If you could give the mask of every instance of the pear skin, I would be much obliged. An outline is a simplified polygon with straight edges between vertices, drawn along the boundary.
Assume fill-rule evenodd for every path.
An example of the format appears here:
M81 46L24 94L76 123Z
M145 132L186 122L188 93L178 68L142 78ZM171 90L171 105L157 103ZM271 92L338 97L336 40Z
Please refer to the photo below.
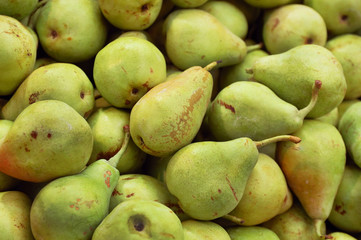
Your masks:
M21 20L25 18L26 16L30 15L33 10L35 10L36 7L39 0L27 0L23 1L15 0L5 0L0 2L0 14L2 15L6 15L18 19L16 20Z
M230 236L232 240L240 240L244 239L251 240L266 240L264 239L271 240L280 240L276 234L276 233L269 229L264 227L258 226L247 226L249 227L243 226L238 226L236 227L232 227L226 228L226 230Z
M246 3L254 7L267 9L270 8L278 7L280 6L289 4L295 2L295 0L245 0Z
M329 239L334 240L357 240L357 239L350 235L346 233L342 232L334 232L330 234L328 234Z
M214 222L210 221L199 221L191 219L190 220L182 221L182 225L184 232L184 240L197 240L201 239L214 240L231 240L230 236L229 235L225 229L218 224Z

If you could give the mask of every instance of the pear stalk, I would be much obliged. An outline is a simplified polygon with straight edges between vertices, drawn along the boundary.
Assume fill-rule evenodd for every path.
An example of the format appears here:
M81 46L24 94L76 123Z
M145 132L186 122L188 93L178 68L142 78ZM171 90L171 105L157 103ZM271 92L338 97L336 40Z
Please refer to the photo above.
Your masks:
M243 226L244 220L236 216L228 214L225 215L221 217L225 219L226 219L238 225Z
M213 62L212 62L203 68L206 69L204 70L210 71L218 64L222 61L215 61Z
M250 51L261 49L263 47L263 43L260 43L252 45L246 47L247 51L247 53L252 52Z
M296 143L302 142L301 141L301 139L299 137L290 135L279 135L281 136L277 136L262 140L263 141L255 141L256 146L258 149L266 145L277 142L282 141L290 141Z
M123 142L119 151L112 157L108 160L108 162L112 167L116 168L117 165L120 159L124 153L127 148L130 138L130 136L129 125L125 125L123 128L123 130L125 133L124 141Z
M305 118L308 113L313 109L317 102L318 96L319 91L322 85L322 82L319 80L315 80L315 82L312 88L312 94L311 99L308 105L304 108L298 111L300 112L298 113L301 118Z

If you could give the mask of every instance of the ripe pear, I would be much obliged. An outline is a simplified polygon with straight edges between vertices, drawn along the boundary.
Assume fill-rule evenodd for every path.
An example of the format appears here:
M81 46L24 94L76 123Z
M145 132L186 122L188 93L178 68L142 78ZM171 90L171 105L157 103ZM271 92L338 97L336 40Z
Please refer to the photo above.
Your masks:
M334 232L330 234L328 234L329 239L334 240L357 240L357 239L346 233L342 232Z
M280 98L269 88L261 83L248 81L238 81L221 90L211 104L210 108L207 112L208 127L213 135L217 140L229 140L241 137L248 137L254 140L259 140L284 134L290 134L297 130L302 126L303 120L306 116L314 107L318 100L318 96L322 83L319 81L315 81L312 91L312 98L308 105L300 110ZM259 99L255 102L255 96Z
M268 8L272 8L280 6L289 4L295 2L297 2L297 0L244 0L246 3L252 6L259 8L263 8L267 9Z
M254 142L249 138L240 138L224 142L204 141L191 143L177 151L171 158L168 163L165 174L165 182L171 194L179 199L179 204L183 211L191 217L198 220L212 220L226 215L232 211L238 204L242 197L249 177L258 159L258 148L264 145L277 141L293 141L297 142L301 139L286 135L287 136L279 136L258 142ZM201 187L198 185L202 183Z
M248 23L246 18L244 14L241 9L240 9L235 5L230 2L226 1L209 1L198 8L208 12L214 16L223 24L233 33L237 36L243 39L247 36L248 30Z
M110 198L119 178L119 172L115 167L126 148L130 138L128 126L123 129L127 134L121 148L116 155L108 161L104 159L96 161L77 174L61 177L51 181L41 189L35 198L31 207L30 216L30 222L32 231L36 239L70 240L71 239L90 239L95 229L108 214Z
M344 142L340 133L335 126L327 123L315 120L305 120L302 127L292 134L302 139L302 142L295 144L283 143L281 142L277 144L277 160L286 178L289 187L301 203L308 216L316 222L323 222L329 217L338 188L341 182L345 167L346 161L346 148Z
M338 107L337 106L338 112L338 120L342 117L346 110L355 103L361 102L360 101L359 99L355 99L353 100L346 100L342 101Z
M249 227L242 226L238 226L236 227L232 227L226 228L226 230L230 236L232 240L240 240L244 239L251 240L266 240L264 239L271 240L280 240L276 233L269 229L264 227L258 226L247 226Z
M47 100L57 100L65 102L76 110L79 114L85 118L89 116L94 106L94 102L93 87L92 83L83 71L76 65L68 63L54 63L36 69L22 82L5 106L1 110L4 118L10 120L15 120L18 115L28 106L38 101Z
M357 166L353 164L348 164L345 168L344 174L336 196L334 201L332 210L328 219L329 222L338 229L345 231L349 233L357 233L361 232L361 211L360 207L361 193L361 169Z
M322 121L330 124L336 127L337 127L338 123L339 115L338 107L336 107L330 112L320 117L314 119L317 120Z
M307 116L309 118L317 118L331 111L341 103L344 98L346 92L347 86L342 66L333 54L327 48L314 44L303 45L297 46L285 52L279 54L275 54L258 59L248 71L252 76L254 80L267 86L277 94L282 99L300 109L308 105L312 95L311 89L315 81L318 80L322 82L322 88L319 92L317 103Z
M16 19L5 15L0 15L0 44L3 48L0 52L0 70L1 74L0 79L0 96L11 95L25 78L32 72L36 60L37 50L37 41L29 30Z
M307 44L316 44L321 46L325 45L327 38L327 30L325 22L319 13L312 8L302 4L288 4L277 8L269 12L263 25L263 39L265 46L269 53L276 54L284 52L296 46Z
M111 0L99 0L99 6L105 18L113 25L118 28L125 30L145 30L154 23L160 12L162 5L163 0L143 0L133 1L119 0L115 1Z
M213 85L213 79L208 70L217 63L213 63L204 68L197 66L191 67L172 79L159 84L146 93L134 106L131 111L130 118L130 130L132 138L136 145L148 154L155 156L165 156L170 155L182 147L190 143L194 138L198 132L202 123L205 113L211 97Z
M107 23L102 14L99 7L98 1L90 0L80 0L76 1L68 0L50 0L39 10L39 14L35 26L42 47L47 54L54 59L61 62L67 62L76 63L88 60L95 56L98 51L104 46L108 31Z
M4 0L0 2L0 14L2 15L6 15L18 19L16 20L21 20L27 16L31 14L31 13L36 7L39 1L40 0Z
M134 239L171 240L184 240L184 235L181 222L175 213L165 205L152 200L134 199L132 200L124 201L115 207L104 219L96 229L92 237L92 240L100 240L111 239L115 240L128 239Z
M171 0L175 6L182 8L195 8L200 6L206 3L208 0L177 0Z
M141 30L134 30L132 31L126 31L119 35L119 37L138 37L148 41L152 42L152 39L150 35L147 31Z
M1 214L0 221L0 238L5 240L10 239L29 240L33 240L34 238L31 231L30 224L30 210L32 202L30 198L25 194L19 191L5 191L0 193L0 210Z
M351 33L361 28L361 2L358 0L336 0L332 1L324 0L305 0L304 4L311 7L317 11L323 18L327 26L328 31L333 35L339 35L347 33Z
M339 120L338 129L342 136L346 146L348 154L350 154L351 158L355 162L357 166L361 167L361 155L360 146L361 142L359 136L361 129L361 123L360 119L361 109L361 101L353 104L344 112L342 116Z
M49 64L55 63L57 62L53 59L49 57L41 57L37 58L35 63L33 71L38 68Z
M182 225L184 232L184 240L198 240L202 239L213 240L231 240L230 236L224 228L218 224L214 222L210 221L201 221L190 219L191 220L182 221Z
M234 34L213 15L201 9L178 9L170 13L165 20L163 30L165 37L165 46L167 55L173 64L180 69L184 70L193 66L205 66L211 62L216 61L221 61L216 67L222 67L240 63L247 53L245 42L239 37Z
M325 47L331 51L334 54L341 64L343 69L347 85L347 90L345 96L345 100L349 100L356 99L361 97L361 69L357 67L361 64L361 58L359 57L361 53L361 36L354 34L342 34L331 39L327 42Z
M260 153L258 157L258 160L252 171L245 188L243 196L234 210L228 214L234 216L235 216L243 220L242 225L249 226L257 225L262 223L287 210L283 208L286 203L289 209L292 204L292 195L290 195L285 177L282 171L276 162L270 157L264 154Z
M94 67L93 76L96 87L102 96L110 103L114 106L120 108L132 108L139 99L153 87L165 81L166 77L166 64L164 56L156 46L149 41L136 37L120 37L110 43L97 53L94 63Z
M32 104L25 108L18 116L7 134L0 141L0 170L6 174L22 180L34 182L45 182L55 178L80 172L85 166L90 156L92 150L93 140L91 129L89 125L84 118L71 107L62 101L54 100L43 100Z

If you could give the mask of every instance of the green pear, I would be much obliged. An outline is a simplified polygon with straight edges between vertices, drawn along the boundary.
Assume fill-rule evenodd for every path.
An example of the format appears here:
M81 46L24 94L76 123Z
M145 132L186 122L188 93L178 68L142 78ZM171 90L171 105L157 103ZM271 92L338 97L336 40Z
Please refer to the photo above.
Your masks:
M204 68L197 66L192 67L184 71L171 80L166 81L154 87L149 91L133 106L130 116L130 130L132 138L136 145L148 154L155 156L165 156L170 155L193 140L200 128L208 105L211 97L213 85L213 79L208 70L217 63L213 63Z
M338 129L342 136L346 146L348 153L356 164L361 168L361 155L360 146L361 142L359 136L361 129L361 123L360 118L361 110L360 112L361 107L361 103L358 102L353 104L344 112L342 116L339 120Z
M259 19L262 9L250 5L244 1L234 0L226 0L229 2L238 7L244 14L247 20L248 24L252 24L256 22Z
M300 2L297 0L244 0L246 3L254 7L261 8L272 8L280 6L285 5L296 2Z
M36 239L70 240L73 239L90 239L96 228L100 223L109 213L109 208L110 198L119 178L119 172L115 167L117 163L127 147L130 137L128 125L123 128L127 135L120 150L108 161L104 159L95 162L88 166L81 172L73 175L61 177L51 181L41 189L34 199L30 212L30 222L32 231Z
M291 144L284 142L277 143L277 160L286 178L289 187L301 203L308 216L314 220L316 225L317 222L323 222L329 217L338 188L341 182L345 167L346 161L346 148L341 134L334 125L315 120L305 120L302 127L292 134L302 139L302 142L295 144Z
M291 208L285 212L281 214L276 216L268 221L260 225L269 229L276 233L280 240L321 240L318 232L319 230L323 236L326 232L326 227L323 222L319 227L318 231L313 221L306 213L302 207L298 202L294 202Z
M0 14L2 15L6 15L18 19L16 20L21 20L27 16L31 14L31 13L36 7L39 1L39 0L4 0L0 2Z
M331 224L341 230L345 231L349 233L357 233L361 232L361 209L359 208L361 197L361 170L358 166L349 164L345 168L344 174L336 196L334 201L332 210L328 219Z
M331 39L326 43L325 47L331 51L340 62L344 71L344 73L347 85L347 90L345 96L345 100L349 100L356 99L361 97L361 76L361 69L357 67L361 64L361 58L359 57L361 53L361 36L354 34L342 34Z
M234 216L235 216L243 220L242 225L249 226L257 225L267 221L277 215L282 211L284 211L283 207L289 200L288 186L284 175L277 163L270 157L264 154L260 153L258 157L258 160L252 171L245 188L243 196L237 206L228 214ZM290 208L292 204L292 198L290 202L287 203Z
M165 36L165 46L167 55L173 64L180 69L184 70L193 66L205 66L211 62L216 61L221 61L216 67L222 67L240 63L246 55L246 46L244 41L239 37L234 34L213 15L201 9L178 9L170 13L165 20L163 29Z
M57 100L65 102L76 110L79 114L85 118L89 116L94 106L93 86L91 82L84 72L80 68L73 64L67 63L53 63L36 69L22 82L5 106L1 110L5 119L11 120L15 120L18 115L28 106L38 101L47 100Z
M182 221L182 224L184 232L184 240L201 240L205 239L210 240L231 240L230 236L224 228L218 224L214 222L208 221L199 221L191 219L190 220Z
M209 0L171 0L175 6L182 8L195 8L200 6L206 3Z
M33 71L40 67L54 63L55 63L57 62L53 59L49 57L41 57L37 58L35 63Z
M119 0L115 1L111 0L99 0L99 6L105 18L113 25L118 28L125 30L144 30L153 24L160 12L162 5L163 0L143 0L133 1Z
M333 35L339 35L347 33L351 33L361 28L361 2L358 0L336 0L332 1L324 0L304 0L304 4L311 7L317 11L323 18L327 26L328 31Z
M33 240L34 238L31 231L30 224L30 210L32 202L28 196L22 192L18 191L5 191L0 193L0 210L1 214L0 223L0 238L5 240L9 239L28 240Z
M316 80L312 90L312 98L308 105L300 110L280 98L269 88L261 83L248 81L238 81L221 90L213 101L207 114L208 127L213 135L217 140L229 140L241 137L248 137L254 140L259 140L284 134L290 134L297 130L302 126L303 120L308 113L313 109L318 100L318 93L323 83ZM259 99L255 102L255 96Z
M302 45L297 46L285 52L279 54L275 54L258 59L248 71L252 76L254 80L267 86L277 94L282 99L300 109L305 107L309 102L312 96L311 89L315 81L318 80L322 82L322 88L319 93L317 102L315 106L307 116L309 118L317 118L331 111L341 103L344 98L346 92L347 86L341 63L336 58L329 50L321 46L313 44Z
M337 108L338 110L338 120L342 117L346 110L355 103L361 102L360 101L359 99L355 99L353 100L345 100L340 103Z
M151 176L143 174L124 174L120 176L118 182L114 190L110 199L110 204L109 208L111 212L116 206L122 202L133 199L138 199L151 200L156 201L165 205L171 209L180 219L180 220L184 220L188 218L181 209L178 204L178 199L171 195L166 187L165 183Z
M251 240L266 240L264 239L271 240L280 240L276 233L269 229L264 227L258 226L250 226L246 227L240 226L236 226L238 227L234 227L226 228L226 230L230 236L232 240L240 240L244 239Z
M166 77L166 64L164 56L156 46L149 41L136 37L121 37L111 42L98 52L95 58L93 76L96 87L103 97L114 106L120 108L132 108L139 99L152 88L160 83L165 81Z
M69 0L49 0L40 10L35 26L42 47L47 54L55 60L62 62L67 62L76 63L91 59L104 46L108 31L107 23L103 17L99 7L98 1L90 0L79 0L75 1Z
M244 14L241 9L240 9L235 5L230 2L226 1L209 1L199 7L199 8L208 12L214 16L223 24L233 33L237 36L243 39L247 36L248 30L248 23L246 18Z
M350 235L346 233L342 232L332 232L334 233L328 234L328 238L332 240L357 240L357 239Z
M254 142L249 138L240 138L224 142L206 141L191 143L177 151L171 158L168 163L165 174L165 182L171 194L179 199L179 204L183 211L191 217L198 220L212 220L227 215L237 206L243 195L247 181L258 159L258 148L264 145L277 141L293 141L297 142L301 139L286 135L276 137L258 142Z
M11 95L25 78L32 72L36 60L37 50L37 42L30 31L16 19L5 15L0 15L0 44L3 48L0 52L0 70L1 74L0 79L0 96Z
M8 133L0 141L0 170L6 174L22 180L34 182L44 182L55 178L80 172L85 166L90 156L92 150L93 140L91 129L87 121L71 107L62 101L54 100L43 100L30 105L21 112L14 122Z
M119 37L138 37L148 41L152 42L152 41L151 37L149 33L143 30L137 30L139 31L133 30L135 31L126 31L119 35Z
M276 54L284 52L296 46L307 44L316 44L321 46L325 45L327 38L327 30L325 22L319 13L312 8L302 4L288 4L272 10L268 15L263 25L263 41L265 46L269 53Z
M112 240L130 239L139 240L143 239L162 240L184 240L184 235L181 222L175 213L169 208L163 204L152 200L134 199L132 200L124 201L115 207L104 219L96 229L92 237L92 240L114 239Z
M269 54L263 50L259 49L260 50L255 50L247 53L243 61L242 62L231 66L225 67L221 69L219 85L220 87L218 88L222 89L231 84L237 81L249 81L251 80L251 76L246 72L246 69L251 68L254 62L258 59L265 56L268 56Z
M322 121L330 124L336 127L338 124L339 114L338 107L336 107L328 113L320 117L314 119L317 120Z
M145 172L146 174L155 178L161 181L161 182L165 182L165 176L166 168L170 159L171 159L172 155L168 155L170 156L163 157L159 157L149 156L149 159L146 160L143 166L144 166Z

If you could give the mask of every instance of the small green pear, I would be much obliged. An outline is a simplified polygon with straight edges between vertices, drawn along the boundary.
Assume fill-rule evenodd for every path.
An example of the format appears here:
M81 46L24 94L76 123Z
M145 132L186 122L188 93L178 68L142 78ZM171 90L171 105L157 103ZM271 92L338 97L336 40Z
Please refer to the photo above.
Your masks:
M327 235L328 237L328 239L335 240L357 240L357 239L346 233L342 232L334 232L332 233Z
M360 101L359 99L355 99L353 100L345 100L340 103L337 108L338 110L338 122L339 120L343 115L347 109L355 103L361 102Z
M92 150L93 140L91 129L89 125L82 116L66 103L56 100L43 100L32 104L25 108L18 116L11 127L9 131L0 141L0 171L11 176L22 180L34 182L45 182L55 178L80 172L85 166L90 156Z
M297 0L244 0L246 3L250 5L258 8L262 8L266 9L269 8L273 8L284 5L291 4L289 3L297 2Z
M266 240L264 239L271 240L280 240L280 239L276 234L276 233L269 229L264 227L258 226L247 226L249 227L241 226L236 226L238 227L234 227L226 228L226 230L230 236L232 240L240 240L244 239L251 240Z
M152 42L151 36L150 35L147 31L141 30L134 30L132 31L126 31L119 35L119 37L138 37L148 41Z
M11 95L25 78L32 72L36 60L37 52L37 42L30 31L16 19L5 15L0 15L0 44L3 48L0 52L0 70L1 74L0 79L0 96Z
M339 115L338 107L336 107L328 113L320 117L314 119L317 120L322 121L330 124L336 127L338 125Z
M76 110L79 114L85 118L89 116L93 109L94 103L93 87L92 83L83 71L76 65L68 63L53 63L36 69L22 82L5 106L1 110L5 119L11 120L15 120L18 115L28 106L38 101L47 100L57 100L65 102Z
M0 238L5 240L9 239L28 240L33 240L34 238L31 231L30 222L30 210L32 202L28 196L22 192L18 191L5 191L0 193L0 210L1 214L0 221Z
M190 0L192 1L186 0L171 0L175 6L182 8L195 8L200 6L204 4L210 0Z
M120 108L132 108L139 99L153 87L165 81L166 77L166 64L164 56L156 46L147 40L136 37L121 37L111 42L98 52L95 58L93 76L96 87L103 97L114 106Z
M184 240L198 240L202 239L213 240L231 240L230 236L224 228L218 224L214 222L210 221L201 221L190 219L191 220L182 221L182 225L184 232Z
M331 111L341 103L344 98L347 88L346 82L341 63L337 59L329 50L324 47L314 44L303 45L297 46L285 52L266 56L258 59L248 71L252 75L254 80L267 86L277 94L282 99L300 109L308 105L312 95L310 90L317 79L322 82L322 88L319 92L317 103L307 116L309 118L317 118Z
M165 205L152 200L134 199L132 200L124 201L115 207L104 219L96 229L92 237L92 240L100 240L111 239L115 240L128 239L135 239L139 240L143 239L160 240L184 240L184 235L181 222L175 213Z
M325 22L319 13L312 8L302 4L289 4L273 9L267 16L263 25L263 38L264 44L269 53L276 54L284 52L296 46L307 44L316 44L321 46L325 45L327 38L327 30Z
M167 55L173 64L180 69L184 70L193 66L205 66L211 62L216 61L220 62L216 67L222 67L240 63L247 53L245 42L239 37L234 34L213 15L201 9L178 9L170 13L165 20L163 30L165 37L165 46Z
M4 0L0 2L0 14L2 15L6 15L18 19L16 20L21 20L27 16L31 14L31 13L36 7L39 1L39 0Z

